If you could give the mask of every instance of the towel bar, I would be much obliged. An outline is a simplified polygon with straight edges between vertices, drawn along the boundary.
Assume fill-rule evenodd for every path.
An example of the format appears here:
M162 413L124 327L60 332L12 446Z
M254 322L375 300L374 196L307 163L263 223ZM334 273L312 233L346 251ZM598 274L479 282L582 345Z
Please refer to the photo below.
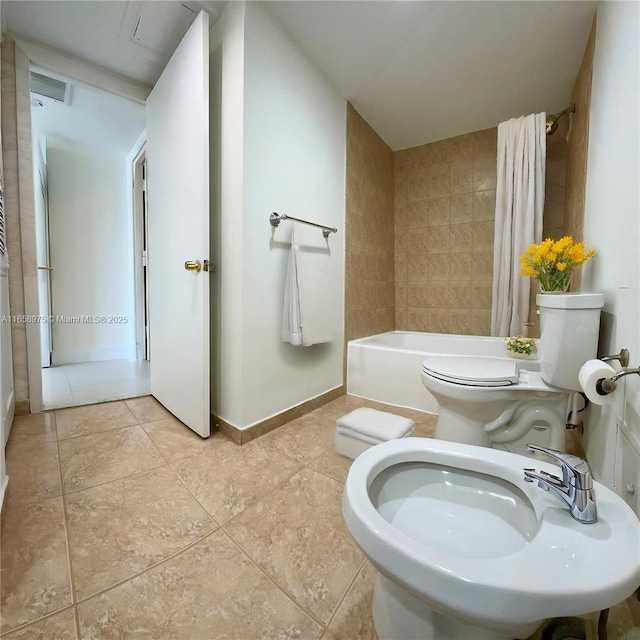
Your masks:
M282 220L290 220L316 227L322 229L323 238L328 238L330 233L337 233L337 228L328 227L328 226L308 221L283 214L279 214L273 211L269 218L270 224L274 227L278 227Z

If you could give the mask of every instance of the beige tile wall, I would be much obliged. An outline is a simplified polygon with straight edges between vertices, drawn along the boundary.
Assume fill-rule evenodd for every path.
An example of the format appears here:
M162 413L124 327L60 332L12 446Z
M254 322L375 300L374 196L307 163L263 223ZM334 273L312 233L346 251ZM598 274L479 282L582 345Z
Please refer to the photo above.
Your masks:
M345 339L349 340L394 329L394 253L393 152L349 103L347 113L346 223L345 290Z
M566 212L563 228L564 234L573 236L574 240L583 241L583 226L586 182L591 86L596 26L596 16L594 15L590 34L572 96L572 101L576 106L571 131L567 145L566 192L565 208ZM576 291L580 290L581 276L581 269L577 269L572 276L571 290Z
M33 174L31 146L31 124L29 84L29 60L11 38L3 37L1 59L2 67L2 146L4 181L4 199L7 233L7 251L10 263L9 276L9 301L11 314L19 316L34 313L30 306L31 302L25 295L25 288L35 288L37 275L36 262ZM27 332L40 331L35 324L12 323L11 328L14 392L16 404L29 401L30 395L27 350Z
M496 143L497 129L489 129L397 152L395 156L395 220L396 329L450 333L488 335L490 331L491 290L496 174Z

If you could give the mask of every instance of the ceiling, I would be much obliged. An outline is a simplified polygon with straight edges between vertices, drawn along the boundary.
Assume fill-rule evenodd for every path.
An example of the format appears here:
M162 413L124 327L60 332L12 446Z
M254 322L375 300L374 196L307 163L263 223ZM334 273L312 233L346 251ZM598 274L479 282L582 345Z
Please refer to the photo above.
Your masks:
M66 105L53 100L32 95L32 104L43 104L31 108L33 136L37 138L43 136L60 139L80 145L123 156L129 153L144 130L146 117L145 106L98 89L77 83L71 80L72 88L70 104ZM57 78L65 79L57 74Z
M583 1L412 1L398 0L366 1L266 1L260 3L281 23L295 41L391 147L395 150L494 126L511 117L538 111L558 112L568 105L588 36L596 3ZM215 20L226 3L214 1L164 1L2 0L3 29L15 36L35 40L152 87L174 48L199 8L205 8Z

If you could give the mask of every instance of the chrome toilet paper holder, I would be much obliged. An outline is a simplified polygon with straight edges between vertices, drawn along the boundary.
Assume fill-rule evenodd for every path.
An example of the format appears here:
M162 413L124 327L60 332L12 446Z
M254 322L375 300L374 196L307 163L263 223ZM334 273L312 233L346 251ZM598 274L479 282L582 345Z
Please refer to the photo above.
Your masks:
M615 355L611 355L600 358L601 361L605 362L614 360L618 360L623 368L629 367L630 353L628 349L622 348L619 353Z
M617 381L621 378L631 374L636 374L640 375L640 367L630 369L626 369L629 364L630 355L628 349L622 348L619 354L607 356L599 359L605 362L607 361L618 360L625 369L610 378L601 378L596 385L596 391L601 396L605 396L614 392L617 387Z

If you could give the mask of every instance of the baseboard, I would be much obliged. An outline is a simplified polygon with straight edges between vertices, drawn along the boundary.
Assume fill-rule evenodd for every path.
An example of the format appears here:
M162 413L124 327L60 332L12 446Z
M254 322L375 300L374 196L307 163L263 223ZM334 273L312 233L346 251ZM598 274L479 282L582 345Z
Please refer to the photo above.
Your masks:
M263 435L322 406L346 393L345 385L341 386L313 398L267 419L254 424L245 429L241 429L212 414L212 427L217 428L224 434L238 444L243 445Z

